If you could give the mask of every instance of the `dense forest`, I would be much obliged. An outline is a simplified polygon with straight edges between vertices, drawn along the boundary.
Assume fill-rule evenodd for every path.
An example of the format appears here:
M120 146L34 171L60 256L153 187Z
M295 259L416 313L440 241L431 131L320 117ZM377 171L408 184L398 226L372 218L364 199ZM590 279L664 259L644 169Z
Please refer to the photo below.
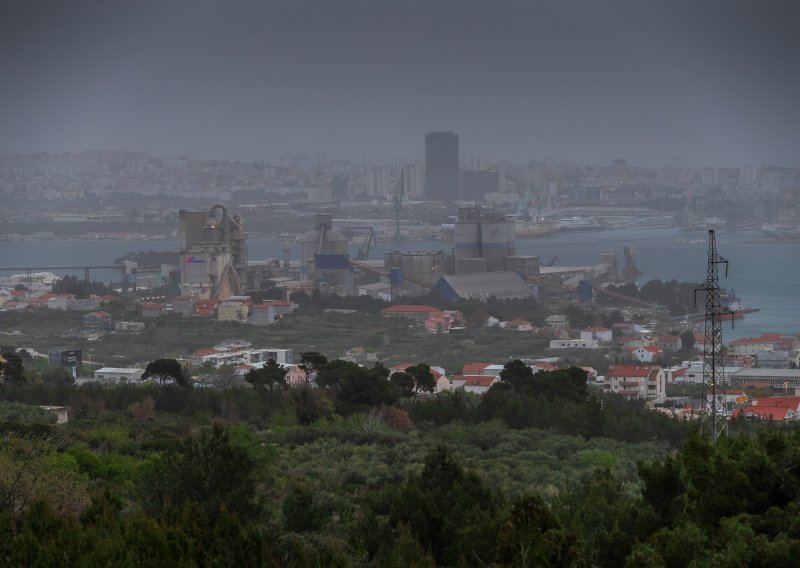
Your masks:
M419 364L391 377L383 366L365 368L306 352L301 359L309 384L288 388L283 371L275 365L246 375L246 387L218 390L193 388L171 360L152 361L146 373L153 380L146 386L78 386L28 370L11 354L0 369L3 380L0 408L0 566L166 566L790 566L800 550L800 434L792 429L773 429L750 423L733 423L732 434L713 446L696 435L692 425L645 409L642 403L597 393L587 385L585 372L576 368L534 374L518 360L507 363L497 384L482 398L460 391L432 395L429 368ZM57 402L71 408L70 423L59 425L35 405Z

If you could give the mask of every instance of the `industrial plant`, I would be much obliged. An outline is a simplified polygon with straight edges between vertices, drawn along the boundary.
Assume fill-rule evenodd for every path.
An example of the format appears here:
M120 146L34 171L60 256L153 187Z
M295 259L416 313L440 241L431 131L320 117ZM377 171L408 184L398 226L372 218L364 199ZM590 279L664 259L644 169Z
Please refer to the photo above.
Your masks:
M416 296L433 292L448 298L504 298L537 297L549 300L571 300L590 301L594 290L600 291L604 283L636 278L637 274L634 250L625 248L625 268L618 274L616 254L601 254L598 264L590 266L555 266L556 258L543 262L539 256L516 255L514 221L506 216L477 206L460 207L454 225L452 250L386 251L382 260L369 260L370 242L353 258L350 253L348 237L334 227L335 222L331 214L315 214L312 227L298 238L300 248L299 259L290 259L290 249L286 246L282 259L249 260L243 216L229 213L223 205L216 204L207 211L180 211L181 245L181 293L196 298L224 301L228 298L274 287L282 288L286 294L296 291L315 292L344 296L367 295L387 300L401 296Z

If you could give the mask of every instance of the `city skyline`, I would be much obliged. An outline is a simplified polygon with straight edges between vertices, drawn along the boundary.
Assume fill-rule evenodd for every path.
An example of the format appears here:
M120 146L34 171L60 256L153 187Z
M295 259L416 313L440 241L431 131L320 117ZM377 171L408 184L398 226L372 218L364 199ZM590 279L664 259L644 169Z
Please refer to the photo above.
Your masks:
M5 87L0 96L0 154L75 151L99 148L144 151L156 155L268 161L291 149L305 148L339 158L423 157L423 133L440 130L459 132L463 156L487 155L516 162L551 158L600 165L620 156L643 166L667 165L678 156L694 167L774 164L797 165L800 82L794 72L793 54L800 50L800 40L792 29L800 10L793 2L630 2L492 2L438 2L368 3L346 0L339 2L104 2L76 0L68 5L58 2L6 3L0 11L0 50L13 56L0 60Z

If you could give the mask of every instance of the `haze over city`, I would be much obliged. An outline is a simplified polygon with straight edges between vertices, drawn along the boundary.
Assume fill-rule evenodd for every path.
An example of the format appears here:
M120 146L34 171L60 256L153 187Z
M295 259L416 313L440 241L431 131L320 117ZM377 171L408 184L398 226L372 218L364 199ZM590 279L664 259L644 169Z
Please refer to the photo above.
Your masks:
M0 9L0 154L116 149L213 159L268 160L300 148L350 160L421 156L420 135L429 130L456 130L462 135L462 153L518 161L552 158L603 164L620 155L636 165L666 165L679 156L692 166L796 164L800 141L800 78L796 72L800 5L791 1L515 1L412 0L402 1L164 1L5 1Z
M800 0L4 0L0 5L0 565L5 566L468 567L784 567L800 558L800 69Z

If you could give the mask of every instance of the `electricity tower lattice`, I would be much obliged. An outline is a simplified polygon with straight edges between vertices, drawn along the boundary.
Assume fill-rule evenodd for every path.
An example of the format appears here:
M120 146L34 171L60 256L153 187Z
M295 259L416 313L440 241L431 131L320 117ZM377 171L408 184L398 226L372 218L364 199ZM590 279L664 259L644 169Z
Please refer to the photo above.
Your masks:
M724 375L724 366L722 350L722 315L731 313L731 321L733 325L733 313L721 303L719 280L719 265L724 265L726 279L728 275L728 261L718 254L716 247L715 230L709 230L708 244L707 278L695 291L695 305L697 301L697 292L705 293L705 334L703 348L703 381L702 396L703 404L700 414L700 434L709 437L712 443L716 443L719 437L727 432L728 424L724 394L720 387L728 382Z

